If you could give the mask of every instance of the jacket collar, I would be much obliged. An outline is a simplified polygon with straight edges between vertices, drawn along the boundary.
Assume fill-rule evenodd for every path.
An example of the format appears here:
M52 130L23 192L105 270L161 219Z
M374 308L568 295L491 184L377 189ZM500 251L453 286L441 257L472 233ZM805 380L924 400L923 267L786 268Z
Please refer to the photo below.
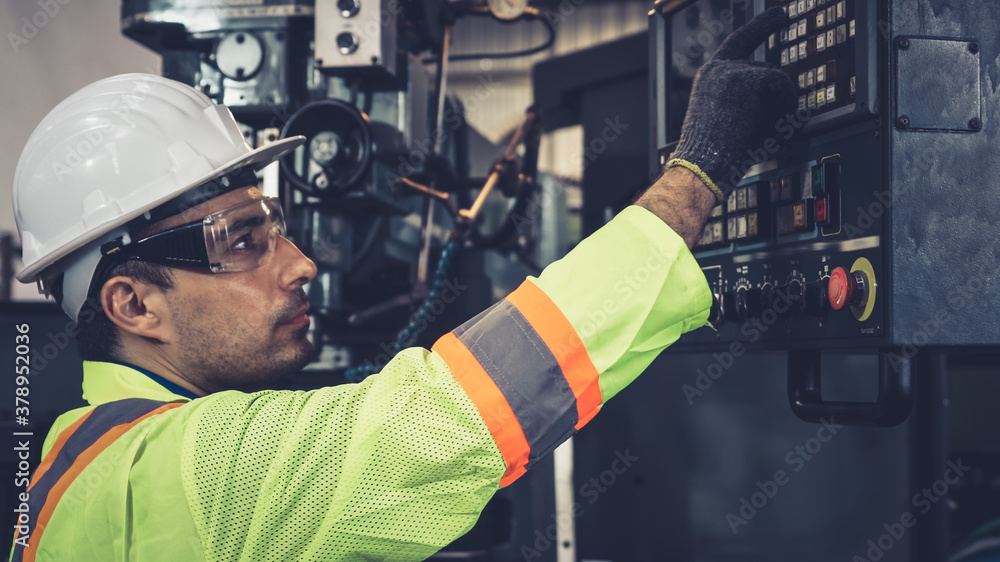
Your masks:
M109 362L83 361L83 398L93 406L127 398L144 398L153 400L170 402L179 401L189 401L197 397L194 394L152 373L131 365Z

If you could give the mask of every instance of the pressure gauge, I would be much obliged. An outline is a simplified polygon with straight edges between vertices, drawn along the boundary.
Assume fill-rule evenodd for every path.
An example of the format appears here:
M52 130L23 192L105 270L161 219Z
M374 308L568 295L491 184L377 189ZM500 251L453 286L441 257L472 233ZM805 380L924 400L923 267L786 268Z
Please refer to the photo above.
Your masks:
M521 17L524 13L528 4L528 0L488 0L488 6L493 16L501 20L510 21Z

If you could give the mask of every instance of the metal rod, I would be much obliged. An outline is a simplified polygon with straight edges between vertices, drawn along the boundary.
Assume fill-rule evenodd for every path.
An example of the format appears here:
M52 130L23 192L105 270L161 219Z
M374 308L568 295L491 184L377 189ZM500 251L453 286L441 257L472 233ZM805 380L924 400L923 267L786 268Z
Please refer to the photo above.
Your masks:
M448 61L450 49L450 44L452 28L451 24L444 25L441 53L438 64L436 81L438 89L436 124L433 141L433 154L439 154L441 141L443 137L444 115L446 100Z
M446 202L449 201L449 195L445 193L411 180L404 177L400 177L399 180L408 186L421 192Z
M442 44L436 79L438 91L436 122L436 127L433 133L433 155L439 155L443 136L444 116L446 101L448 66L452 25L449 23L444 26ZM433 237L434 204L433 199L426 199L424 207L424 215L421 230L422 243L418 261L417 276L417 292L426 290L430 256L430 250ZM432 182L430 190L434 191Z
M503 157L509 159L514 157L517 146L519 145L529 129L534 126L537 115L534 110L530 110L522 124L514 134L507 146Z
M500 172L500 165L499 162L489 177L470 209L458 211L460 215L470 220L474 220L478 214L486 199L498 180ZM537 118L537 114L533 110L528 112L527 116L522 124L516 131L508 144L503 156L503 160L509 160L514 158L516 149L520 144L530 128L534 126L534 123Z
M489 194L498 180L499 178L499 170L495 170L489 177L470 209L463 209L459 211L460 215L470 220L475 220L475 219Z
M422 245L418 260L417 277L417 287L418 291L422 291L426 289L426 284L428 275L430 247L433 237L434 205L434 199L428 197L424 202L424 219L421 232L422 240Z

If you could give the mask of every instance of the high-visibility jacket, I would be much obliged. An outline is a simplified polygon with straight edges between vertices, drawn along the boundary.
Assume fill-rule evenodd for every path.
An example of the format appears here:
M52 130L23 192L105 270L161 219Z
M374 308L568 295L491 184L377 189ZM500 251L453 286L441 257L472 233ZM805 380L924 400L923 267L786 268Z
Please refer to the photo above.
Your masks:
M122 364L84 362L83 390L89 406L61 415L43 446L44 459L32 478L27 525L15 538L13 561L175 561L422 560L469 530L496 489L513 481L592 418L604 403L640 374L662 350L682 334L705 323L712 298L703 274L682 240L655 215L632 206L536 278L529 278L511 295L440 339L430 351L413 347L398 354L382 371L361 383L306 391L219 392L192 400L167 382Z

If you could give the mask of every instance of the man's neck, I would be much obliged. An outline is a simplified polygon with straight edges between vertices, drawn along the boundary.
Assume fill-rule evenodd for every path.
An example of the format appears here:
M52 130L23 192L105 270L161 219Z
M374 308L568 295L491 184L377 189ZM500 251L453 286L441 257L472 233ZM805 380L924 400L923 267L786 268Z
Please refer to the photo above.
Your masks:
M179 368L155 350L126 352L121 362L151 373L200 397L209 394L208 392L186 378Z

